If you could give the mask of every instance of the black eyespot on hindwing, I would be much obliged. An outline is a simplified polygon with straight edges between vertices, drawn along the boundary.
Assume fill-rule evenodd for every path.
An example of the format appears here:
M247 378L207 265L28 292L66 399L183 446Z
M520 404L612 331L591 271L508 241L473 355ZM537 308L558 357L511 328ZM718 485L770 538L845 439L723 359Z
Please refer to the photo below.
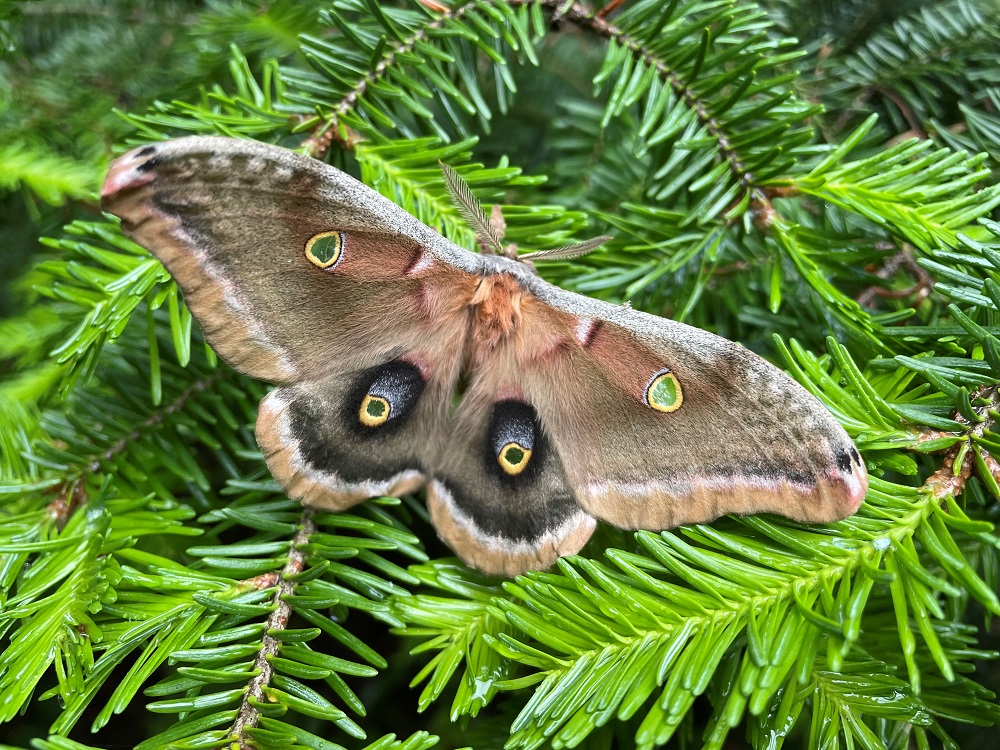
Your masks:
M517 401L502 401L494 404L488 431L488 449L492 458L488 463L499 468L504 477L518 477L531 469L540 463L541 435L535 411L529 404Z
M425 382L418 367L408 362L398 360L363 371L358 377L354 388L345 405L348 412L345 416L355 432L372 435L386 433L402 425L423 392Z

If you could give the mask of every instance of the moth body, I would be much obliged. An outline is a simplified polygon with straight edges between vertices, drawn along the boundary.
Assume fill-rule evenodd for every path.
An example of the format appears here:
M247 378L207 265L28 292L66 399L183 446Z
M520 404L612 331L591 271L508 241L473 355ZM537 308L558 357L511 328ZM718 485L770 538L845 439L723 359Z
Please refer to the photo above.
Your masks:
M134 150L113 163L102 192L103 207L122 218L122 228L163 262L185 293L185 301L217 353L236 370L278 385L262 402L255 432L270 471L288 495L313 506L339 511L373 496L402 494L426 488L431 519L442 538L468 563L490 573L510 575L550 566L559 556L579 552L600 519L623 528L663 529L734 513L774 512L805 522L834 522L856 511L868 487L864 463L845 432L818 400L776 368L738 345L689 326L565 291L542 280L529 264L499 255L477 255L458 247L361 183L321 162L273 146L225 138L184 138Z
M521 321L522 285L511 273L501 272L482 276L469 302L470 306L474 308L473 337L476 346L487 350L494 349L514 334Z

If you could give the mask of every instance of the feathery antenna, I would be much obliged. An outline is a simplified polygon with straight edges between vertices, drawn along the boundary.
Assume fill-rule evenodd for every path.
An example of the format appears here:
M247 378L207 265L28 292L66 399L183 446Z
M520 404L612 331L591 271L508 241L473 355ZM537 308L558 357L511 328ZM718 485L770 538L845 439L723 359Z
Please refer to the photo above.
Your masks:
M499 255L504 254L502 240L493 224L487 216L466 182L452 167L439 161L444 177L445 187L453 203L474 231L476 235L477 242L484 251Z
M602 235L579 243L546 250L536 251L520 255L518 259L531 260L548 260L567 259L582 256L592 251L614 238Z

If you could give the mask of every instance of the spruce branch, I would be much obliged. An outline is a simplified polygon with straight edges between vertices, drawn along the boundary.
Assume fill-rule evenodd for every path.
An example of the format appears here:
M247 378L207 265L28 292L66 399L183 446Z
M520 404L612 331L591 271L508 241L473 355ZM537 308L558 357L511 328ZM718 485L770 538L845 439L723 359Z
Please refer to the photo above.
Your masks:
M274 671L270 659L278 655L280 642L272 632L287 629L293 609L285 599L294 593L295 584L289 579L305 570L306 554L300 550L317 530L312 518L313 512L305 509L301 517L300 527L290 543L288 561L279 573L262 576L255 584L259 588L276 588L272 600L275 608L267 618L260 649L254 661L254 668L259 673L251 679L230 733L233 741L238 743L241 750L253 750L256 744L247 736L246 729L259 726L260 714L251 701L266 702L263 688L271 684Z
M94 453L81 457L85 465L80 469L95 473L101 471L101 461L112 461L130 446L143 438L152 430L162 425L169 416L183 411L188 401L193 397L211 390L224 376L224 370L217 370L204 377L197 379L167 404L155 410L137 425L98 453ZM80 477L69 475L65 481L69 483Z
M978 102L958 104L962 120L951 124L945 124L935 120L931 122L935 136L956 150L964 149L973 152L984 151L988 153L996 171L996 167L1000 161L1000 88L991 86L983 90Z
M458 669L465 664L449 715L453 721L464 715L475 716L492 701L499 689L499 681L511 676L512 665L489 645L492 640L512 631L494 609L495 599L503 596L502 590L485 576L455 564L438 562L431 565L414 566L411 571L422 586L445 595L437 595L426 592L411 596L393 598L393 609L407 626L394 629L394 633L402 636L428 638L409 652L415 655L433 651L437 652L415 676L409 685L415 686L427 680L418 700L418 709L425 710L443 694Z
M656 70L694 114L698 122L714 140L731 173L744 188L754 185L757 180L741 160L720 120L713 116L709 102L699 97L693 87L639 39L607 20L608 13L595 13L579 1L568 4L562 0L540 0L541 5L550 9L561 11L560 18L590 32L613 41L630 51L636 59ZM531 0L509 0L515 5Z
M996 13L993 5L967 0L951 0L913 11L878 29L858 47L844 54L831 54L817 58L815 70L807 74L804 88L811 92L825 90L827 100L836 105L841 112L833 124L830 135L835 138L862 112L869 111L882 100L887 101L888 124L897 134L908 130L914 137L925 138L932 118L939 116L946 101L953 96L960 101L972 99L978 81L987 80L1000 57L997 52L1000 36L989 18Z
M503 17L508 8L543 7L576 26L592 34L612 41L631 55L638 65L646 66L666 82L693 117L694 123L715 142L719 154L739 186L747 190L760 180L740 154L740 148L747 139L746 134L727 132L725 122L720 118L734 103L734 94L720 101L712 101L699 94L694 80L687 80L654 50L653 43L643 40L578 2L568 3L561 0L490 0L483 4L469 3L453 7L420 24L408 35L402 35L385 14L379 19L387 34L372 50L374 56L364 75L353 82L331 110L313 129L306 146L310 154L319 156L331 142L328 132L336 130L345 117L355 112L371 95L376 99L394 89L388 88L381 94L375 91L376 86L400 67L413 65L439 87L439 94L452 96L460 100L465 98L420 59L420 51L429 52L428 45L437 43L437 33L452 27L466 29L460 22L468 14L492 8ZM347 31L341 18L331 11L331 19L363 50L369 46L358 33ZM518 38L506 36L513 48L532 56L532 46L521 31ZM753 69L759 61L750 58L749 71L736 90L743 93L754 81ZM316 49L317 64L329 59L330 52ZM410 109L424 116L423 107L411 102ZM374 100L366 105L372 117L378 104ZM769 81L753 88L755 95L765 90ZM775 98L768 107L778 105L786 95ZM717 95L720 83L706 87ZM689 73L697 78L699 65ZM349 137L345 142L352 146L355 141ZM641 89L629 97L637 99ZM660 23L669 18L670 8ZM743 15L747 15L746 8L738 8ZM704 36L703 43L707 45L710 37ZM408 80L400 70L401 80ZM517 28L508 14L507 19Z
M325 137L325 133L335 134L340 127L340 121L343 116L355 109L361 98L365 96L371 86L384 77L399 61L412 53L419 44L427 40L431 32L443 28L448 21L458 20L476 7L475 1L450 8L438 5L425 6L430 10L441 15L426 22L410 35L393 41L383 42L381 55L374 67L363 75L345 95L332 106L313 129L307 147L307 153L317 158L321 158L331 144L336 135ZM341 141L342 145L351 146L358 142L349 138Z
M953 248L958 245L957 233L976 218L1000 204L1000 185L991 185L979 190L978 185L991 174L982 166L985 155L972 156L935 147L931 141L911 140L886 149L875 155L850 162L843 161L875 125L877 118L873 115L841 144L832 150L806 175L776 181L777 185L794 188L803 194L831 202L845 210L857 213L901 236L922 252L932 254L937 247Z
M16 190L23 186L44 202L54 206L62 205L71 199L80 199L88 197L95 191L103 164L87 164L49 152L36 144L26 143L0 144L0 193Z
M851 3L811 14L809 4L610 2L597 10L571 0L386 3L312 0L260 9L186 11L182 26L198 28L196 70L124 115L137 141L212 132L286 143L305 130L305 151L326 155L335 141L358 157L337 162L452 239L472 247L474 235L447 202L436 159L450 161L487 205L506 194L507 235L523 247L553 247L614 226L617 241L585 261L542 268L546 276L576 290L685 320L784 359L785 367L827 405L856 441L874 480L860 515L824 528L758 516L638 536L603 529L586 557L566 559L555 570L501 583L424 552L414 530L428 533L420 500L375 500L344 514L304 513L267 478L250 430L263 387L214 367L176 290L158 266L105 222L79 223L54 242L30 280L43 312L0 327L0 357L28 367L0 386L0 450L17 454L2 470L0 540L0 713L31 725L35 701L60 695L63 705L42 750L86 750L65 739L82 717L96 714L91 730L116 733L115 716L144 702L163 718L163 734L136 738L139 748L222 746L330 748L329 723L353 738L364 734L348 713L395 725L395 707L415 702L456 746L508 734L510 704L521 708L510 747L595 745L610 738L647 747L684 731L717 749L739 725L757 750L807 734L813 744L871 747L951 743L941 719L980 725L1000 722L1000 710L970 662L997 658L977 647L971 600L995 614L1000 545L994 528L1000 452L997 383L1000 378L1000 227L978 220L996 208L997 95L984 75L995 68L994 32L979 0L951 0L894 24ZM354 694L343 677L398 671L371 647L368 617L418 642L420 696L390 687ZM814 79L799 57L837 27L826 16L840 18L860 44L849 51L827 43ZM383 736L369 750L423 750L436 739L420 731L405 741ZM949 147L884 139L920 128ZM886 121L839 132L878 107ZM819 138L821 104L839 124ZM20 129L17 106L0 130ZM51 185L71 174L61 160ZM696 695L710 710L690 710Z

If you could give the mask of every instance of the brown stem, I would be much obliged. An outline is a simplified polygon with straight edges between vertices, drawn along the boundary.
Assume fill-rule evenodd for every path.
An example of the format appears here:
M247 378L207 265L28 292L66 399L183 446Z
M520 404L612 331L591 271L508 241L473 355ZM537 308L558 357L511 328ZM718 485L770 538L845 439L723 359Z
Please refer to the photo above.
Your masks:
M752 215L755 226L763 232L767 232L774 222L780 218L780 215L769 198L768 194L760 190L754 190L751 204L752 208Z
M983 449L980 449L980 454L989 472L995 481L996 480L1000 485L1000 462L997 462L988 452Z
M958 457L960 443L949 450L941 467L924 482L923 488L929 491L936 499L941 500L948 496L956 497L963 491L972 469L971 451L966 453L965 459L960 466L956 467L955 463Z
M845 107L832 126L832 136L825 139L828 141L835 140L851 120L856 117L872 96L873 90L869 88L865 88L852 102L848 107Z
M195 394L206 390L222 378L222 371L218 370L210 375L195 382L181 393L171 402L155 412L136 427L103 452L89 457L88 469L92 472L100 471L100 460L110 460L124 451L129 444L141 438L146 429L161 424L168 415L182 410L187 401Z
M913 130L908 130L890 139L886 143L887 147L915 138L922 138L920 132ZM966 123L954 123L944 128L945 131L954 134L961 134L967 131ZM941 133L940 129L936 132Z
M717 142L724 159L728 162L731 171L745 188L751 186L755 178L745 167L732 147L721 123L711 115L706 104L697 97L693 90L686 85L679 75L672 70L646 47L600 15L596 15L581 3L574 3L564 14L562 18L592 32L610 39L631 50L634 55L650 66L655 68L661 76L695 113L702 126ZM552 8L564 5L560 0L537 0L544 6ZM513 5L524 5L528 0L507 0Z
M913 445L919 445L941 439L954 437L954 433L938 430L928 430L923 432L914 440ZM929 451L932 453L941 453L949 450L944 448L934 451Z
M858 296L858 303L864 305L870 305L875 296L893 299L900 299L916 294L918 298L914 301L918 304L930 294L934 285L934 280L916 261L912 248L908 245L904 245L901 249L886 261L882 268L874 273L880 278L889 279L901 269L909 271L917 280L916 284L904 290L891 290L876 286L869 287Z
M903 267L915 277L917 283L903 290L892 290L873 285L864 290L857 298L858 304L865 307L871 307L875 297L879 297L891 299L901 299L913 297L912 304L917 306L932 293L935 281L918 263L910 246L904 245L900 250L886 261L882 268L875 272L876 276L883 279L889 279L897 273Z
M794 197L800 195L800 190L798 186L794 185L787 185L785 186L773 186L760 189L763 194L770 198L781 198Z
M909 125L912 132L914 132L919 139L924 140L928 137L927 133L923 128L913 111L906 102L897 92L886 86L880 85L873 86L874 91L891 100L896 106Z
M723 276L738 273L743 273L747 271L751 268L750 264L745 261L735 261L735 262L715 268L712 272L712 276Z
M357 84L334 106L332 110L313 131L306 145L317 150L308 150L312 156L319 157L328 149L334 135L325 138L327 132L335 133L339 128L339 118L354 108L360 98L364 96L370 86L386 75L387 71L393 66L399 56L410 53L418 43L425 39L428 31L441 28L447 20L460 18L476 6L471 2L456 8L449 9L438 18L425 25L404 41L390 43L386 45L387 52L372 70L359 80Z
M278 655L281 641L269 633L275 630L281 631L286 629L293 610L284 598L293 594L294 585L288 578L303 571L305 564L305 553L299 550L317 530L312 518L312 510L303 510L301 526L292 541L287 562L280 572L258 576L253 582L257 588L277 587L273 597L276 608L267 619L260 649L253 665L259 672L249 683L230 735L231 741L239 743L240 750L252 750L254 745L245 733L245 729L257 727L260 719L259 713L249 700L265 701L263 689L270 684L275 670L268 658Z
M583 29L612 40L627 48L646 64L655 68L661 76L695 113L700 123L715 140L732 173L738 178L744 187L751 187L755 178L746 168L733 148L720 122L711 115L707 106L680 77L638 40L606 20L606 16L621 3L614 0L599 14L578 1L567 5L567 0L493 0L506 2L513 7L535 2L559 15L559 20L565 20ZM386 53L373 70L369 72L334 106L330 112L313 131L306 145L313 156L321 157L329 147L333 136L327 137L326 132L338 130L340 118L355 107L359 99L366 94L370 86L386 75L399 57L412 51L416 44L425 39L429 30L441 28L448 20L459 19L477 6L472 2L448 10L403 41L386 44ZM347 148L353 148L354 143L349 137L342 140ZM427 7L433 7L427 2L422 2Z
M83 476L85 472L96 473L101 471L101 460L110 460L121 454L129 445L142 437L146 430L163 422L167 415L181 411L192 396L209 388L222 378L222 370L217 370L210 375L195 382L176 397L173 401L159 409L105 450L84 458L85 467L65 479L58 487L59 495L48 505L47 514L61 529L75 509L86 502L87 494Z
M601 9L597 14L597 18L604 20L628 0L612 0L608 4Z
M46 518L57 526L58 530L62 530L75 509L86 502L88 496L84 484L81 480L77 479L62 484L58 497L49 504L46 509Z
M958 443L947 451L943 465L924 482L923 489L928 490L938 501L948 496L956 497L963 491L972 471L975 461L974 451L979 451L993 477L1000 480L1000 465L985 451L979 448L973 438L982 436L985 431L995 425L995 421L990 414L1000 403L1000 386L985 386L970 394L970 401L986 398L987 404L973 407L981 421L971 422L956 411L952 416L953 420L969 425L964 434L965 440ZM950 435L952 433L941 433L934 431L929 439ZM955 465L961 453L963 456L961 464ZM967 447L963 454L963 446Z

